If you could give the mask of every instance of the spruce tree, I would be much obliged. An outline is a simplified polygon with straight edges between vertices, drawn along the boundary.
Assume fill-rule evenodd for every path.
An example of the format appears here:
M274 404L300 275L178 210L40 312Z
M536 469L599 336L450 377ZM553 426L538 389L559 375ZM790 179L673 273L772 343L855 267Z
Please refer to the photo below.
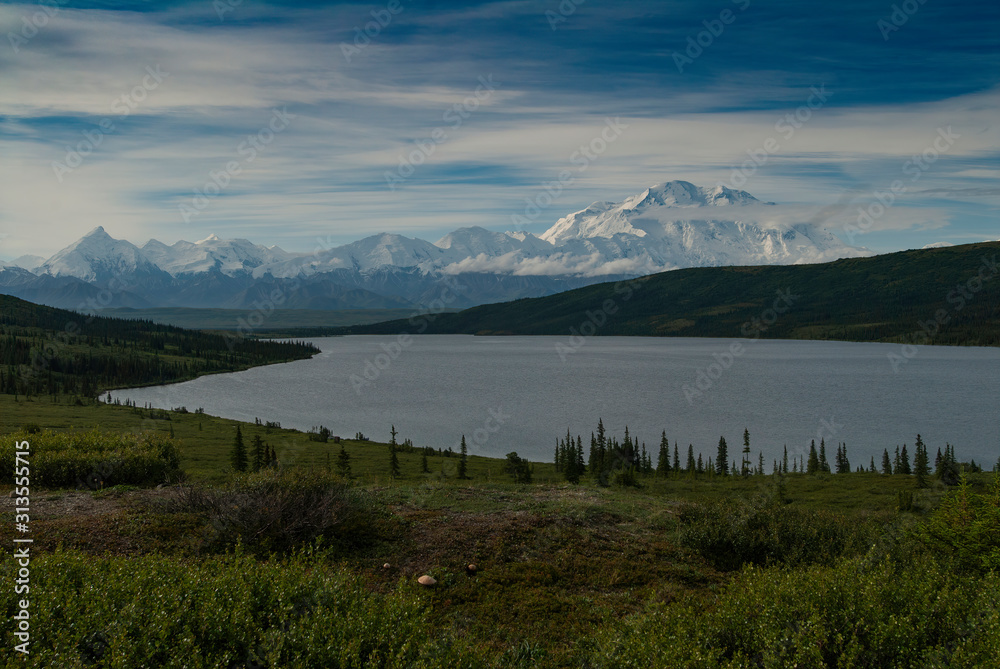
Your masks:
M253 457L251 465L252 471L257 472L265 465L266 454L265 447L261 438L260 435L255 435L253 441Z
M884 449L882 460L882 475L891 475L893 472L892 464L887 449Z
M689 444L689 448L687 458L687 463L686 470L689 476L693 476L696 472L696 462L694 457L693 446L692 444Z
M784 474L788 474L788 458L787 443L784 447L782 470Z
M871 458L869 471L872 473L876 473L876 468L874 459L873 455Z
M239 472L243 472L247 470L248 466L248 458L246 449L243 440L240 426L237 424L237 430L231 452L231 464L234 471Z
M587 472L585 464L582 437L578 435L575 453L576 464L578 472L582 475Z
M814 439L813 441L812 439L810 447L809 456L806 472L808 474L814 474L820 471L820 461L817 452Z
M743 457L741 465L741 475L745 477L749 476L751 472L750 470L751 466L750 453L751 455L750 446L749 433L747 428L745 428L743 439L743 449L742 451Z
M912 471L906 444L904 444L900 456L900 469L899 473L906 475L911 475Z
M720 436L720 439L718 445L716 461L716 474L728 475L729 473L728 447L724 436Z
M676 439L675 441L673 455L673 469L676 473L680 474L680 466L678 446Z
M657 476L666 477L670 474L670 464L669 443L664 430L661 436L661 440L659 450L656 470Z
M702 454L699 452L697 460L696 472L699 474L703 474L705 470L703 460Z
M396 450L396 439L395 441L396 432L393 425L391 432L392 438L389 444L390 458L390 476L397 479L400 475L399 463Z
M338 460L337 464L338 472L343 479L348 479L352 478L352 475L350 461L350 456L347 452L343 444L341 444L340 452L338 455ZM425 464L426 462L426 452L425 454Z
M929 461L926 446L922 441L921 434L916 436L914 463L914 472L916 476L916 484L917 488L924 488L928 487L928 483L927 479L930 473L929 466Z
M463 433L460 444L460 455L458 465L458 478L464 480L468 478L467 473L467 465L468 451L465 438Z
M757 475L764 475L764 457L762 451L759 452L758 464Z
M831 470L826 456L825 445L825 439L821 438L821 443L820 445L818 459L819 471L824 472L830 472Z

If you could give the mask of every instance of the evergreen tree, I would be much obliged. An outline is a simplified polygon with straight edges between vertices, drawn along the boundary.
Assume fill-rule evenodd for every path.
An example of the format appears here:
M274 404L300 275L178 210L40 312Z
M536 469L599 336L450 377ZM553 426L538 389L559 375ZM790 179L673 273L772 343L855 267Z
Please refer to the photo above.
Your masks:
M670 466L669 443L664 430L661 436L661 440L659 450L656 471L657 475L661 477L667 477L670 472Z
M389 444L390 458L390 476L393 478L398 478L400 474L399 464L396 449L396 433L394 426L391 427L391 439Z
M784 474L788 474L788 458L787 443L784 447L782 470Z
M818 461L819 467L819 471L824 472L830 472L831 470L826 456L825 445L825 439L821 438L821 442L819 450Z
M872 473L876 473L876 468L874 459L873 455L871 458L869 471Z
M747 428L745 428L743 439L743 451L742 449L743 458L741 466L741 475L745 477L749 476L751 467L750 452L751 454L750 447L749 433Z
M352 478L352 475L350 461L350 456L347 452L343 444L342 443L337 463L338 472L343 479L348 479ZM426 453L425 451L424 459L426 465Z
M468 478L467 473L467 468L468 450L465 438L463 433L460 444L460 455L458 465L458 478L464 480Z
M882 460L882 475L891 475L893 472L892 464L887 449L884 449Z
M575 452L576 465L577 469L582 476L586 472L586 469L584 457L584 453L582 439L578 434Z
M252 447L253 456L251 466L252 471L256 472L265 466L266 453L264 444L260 436L261 435L255 435L253 441L253 449Z
M808 463L806 470L806 474L814 474L820 471L820 461L817 452L814 439L813 441L812 439L810 447Z
M237 429L231 452L231 464L234 471L239 472L243 472L247 470L248 466L248 458L246 449L243 440L241 430L238 424Z
M673 469L676 473L680 474L680 466L678 446L677 441L675 440L673 456Z
M703 474L705 470L704 467L702 454L699 452L697 460L696 471L699 474Z
M689 448L687 458L687 463L686 470L689 476L693 476L696 472L696 462L694 456L693 449L693 445L689 443Z
M901 473L902 468L900 450L899 446L897 444L895 451L895 455L893 461L893 472L897 474Z
M926 447L922 440L921 435L917 434L915 446L914 467L914 472L916 476L916 484L917 488L925 488L929 485L927 479L930 473L928 455Z
M716 474L729 475L728 447L725 438L721 435L718 445L716 461Z
M906 444L904 444L901 452L900 459L901 457L900 463L901 467L899 473L906 475L911 475L912 471Z
M759 452L757 475L764 475L764 457L762 451Z
M939 449L938 447L935 462L935 475L940 476L941 472L942 465L943 459L940 447Z

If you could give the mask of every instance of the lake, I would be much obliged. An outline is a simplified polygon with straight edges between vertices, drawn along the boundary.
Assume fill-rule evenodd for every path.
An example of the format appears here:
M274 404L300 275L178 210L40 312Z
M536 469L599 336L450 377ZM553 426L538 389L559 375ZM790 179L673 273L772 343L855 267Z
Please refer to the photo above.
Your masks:
M831 464L838 442L846 442L853 468L905 443L912 458L915 435L921 434L932 458L947 442L955 445L958 457L992 467L1000 451L1000 349L837 342L623 337L483 337L444 335L436 336L355 336L311 339L323 352L312 359L205 377L175 385L115 391L111 396L161 408L202 407L209 414L249 421L279 421L283 427L306 429L323 424L342 437L358 433L387 442L391 425L418 446L457 447L463 433L473 454L501 456L513 450L534 460L551 460L556 440L567 432L584 435L585 449L600 416L610 434L621 436L626 425L656 455L662 429L680 447L683 462L688 445L713 458L720 435L727 437L731 459L739 460L744 427L749 428L754 459L762 449L768 470L787 444L790 456L807 454L810 440L825 438Z

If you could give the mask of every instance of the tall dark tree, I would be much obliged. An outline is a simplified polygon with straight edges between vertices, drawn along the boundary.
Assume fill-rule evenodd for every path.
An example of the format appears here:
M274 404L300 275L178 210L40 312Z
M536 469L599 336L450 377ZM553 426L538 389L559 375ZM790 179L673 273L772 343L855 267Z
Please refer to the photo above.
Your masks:
M820 462L814 440L812 440L810 446L809 457L806 469L806 474L814 474L820 471Z
M337 463L338 472L343 479L348 479L352 478L352 474L350 462L350 457L345 448L344 444L341 444L341 447Z
M912 475L912 470L906 444L904 444L900 454L900 468L898 472L905 475Z
M234 471L243 472L247 470L248 466L248 458L246 448L242 436L241 430L238 424L231 452L231 464Z
M694 455L693 448L693 444L689 444L689 448L687 458L686 472L691 476L695 475L697 467L696 462Z
M251 470L256 472L265 466L266 460L266 453L265 446L260 436L261 435L255 435L252 444L252 453Z
M740 472L743 477L749 476L751 472L751 463L750 454L751 456L749 433L747 428L745 428L743 438L743 444L741 469Z
M467 471L468 450L465 438L463 433L460 444L460 453L458 465L458 478L464 480L468 478Z
M669 443L664 430L661 436L656 471L657 475L663 477L669 476L671 470L670 465L670 458Z
M680 464L678 446L677 442L675 439L673 454L673 469L676 473L680 474Z
M391 428L391 439L389 444L390 458L390 476L397 479L400 475L400 471L397 453L397 445L396 438L397 432L393 425Z
M819 465L819 471L824 472L830 472L831 470L826 456L825 445L825 439L821 437L821 442L818 455Z
M758 475L764 475L764 457L762 451L760 451L759 454L757 472Z
M882 460L882 469L881 473L884 475L891 475L893 472L892 463L889 455L887 449L884 449Z
M875 464L874 457L873 455L871 458L869 471L872 473L876 473L877 471Z
M784 445L784 449L782 465L782 471L784 474L788 474L788 456L787 445L788 444Z
M919 489L928 487L928 479L930 472L929 463L929 459L926 446L923 442L920 434L916 436L914 463L914 472L916 476L916 485Z
M728 475L729 473L728 447L724 436L721 436L718 444L716 460L716 474Z

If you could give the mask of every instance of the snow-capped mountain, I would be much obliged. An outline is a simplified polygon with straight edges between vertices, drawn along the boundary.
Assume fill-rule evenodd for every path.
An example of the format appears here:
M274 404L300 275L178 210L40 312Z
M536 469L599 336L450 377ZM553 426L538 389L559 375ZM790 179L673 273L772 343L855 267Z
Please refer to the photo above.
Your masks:
M35 255L23 255L7 263L0 263L8 266L19 267L27 270L32 271L39 267L47 259L43 257Z
M215 270L230 276L251 270L262 265L289 260L293 255L276 246L268 247L256 245L245 239L223 240L213 234L198 242L179 241L170 246L151 238L141 249L144 255L163 270L174 276Z
M55 277L74 277L89 283L100 284L115 279L132 281L151 278L169 280L169 275L147 258L139 248L127 241L114 239L99 225L79 240L54 255L37 268L36 273L49 275Z
M223 240L214 235L197 242L179 241L170 246L151 238L141 249L124 240L116 240L99 227L29 272L19 267L0 268L0 290L57 306L79 308L69 302L91 293L95 287L114 288L109 306L134 305L245 308L277 290L283 297L282 307L315 309L420 306L440 298L444 279L457 277L464 290L451 305L457 307L548 294L593 283L683 267L807 263L871 254L867 250L849 246L817 226L794 221L781 206L760 201L746 192L721 187L700 188L683 180L657 184L619 202L598 202L562 218L540 237L527 232L497 232L478 227L460 228L434 243L393 233L376 234L338 247L296 254L238 239Z
M619 203L599 202L561 219L540 237L558 247L572 247L582 241L587 241L608 260L641 256L648 259L648 265L663 269L700 266L810 263L871 254L866 250L848 246L830 233L804 223L780 223L770 212L777 213L774 204L761 202L748 193L723 187L700 188L683 181L673 181L653 186Z

